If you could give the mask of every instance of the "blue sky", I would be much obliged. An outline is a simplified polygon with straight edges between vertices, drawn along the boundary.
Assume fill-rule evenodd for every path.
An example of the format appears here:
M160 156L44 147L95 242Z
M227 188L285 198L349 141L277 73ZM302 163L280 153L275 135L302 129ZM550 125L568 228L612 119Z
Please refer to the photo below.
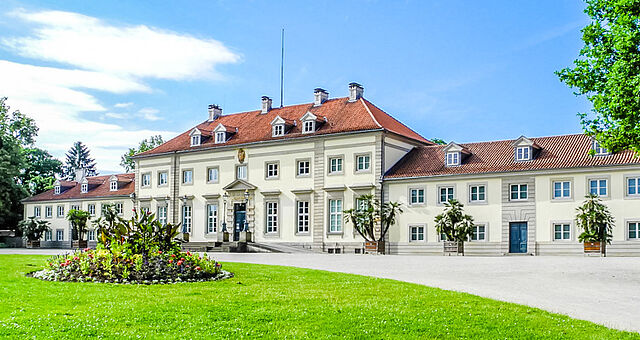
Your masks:
M0 18L0 96L8 96L10 106L34 117L41 129L38 144L61 158L75 139L88 143L102 173L119 171L119 155L142 139L159 132L167 139L206 119L208 104L221 104L225 113L259 109L261 95L269 95L279 104L280 29L285 27L285 105L310 102L314 87L326 88L332 97L347 96L347 84L353 80L365 86L365 97L426 137L465 142L572 133L581 131L576 113L589 110L590 104L560 82L553 72L571 64L582 45L580 28L588 24L583 1L311 1L216 1L143 2L31 1L7 0Z

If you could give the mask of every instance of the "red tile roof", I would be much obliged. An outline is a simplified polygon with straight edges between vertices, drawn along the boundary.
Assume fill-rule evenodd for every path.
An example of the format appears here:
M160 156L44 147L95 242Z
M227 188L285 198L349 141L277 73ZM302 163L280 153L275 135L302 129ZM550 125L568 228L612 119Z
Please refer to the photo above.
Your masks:
M114 175L118 178L119 188L115 191L110 191L110 185L109 180L112 175L108 175L88 177L89 189L87 193L82 193L80 183L73 181L61 181L62 192L58 195L54 194L54 190L52 189L31 197L24 199L23 202L49 201L52 200L77 199L129 195L134 192L134 180L135 176L132 172L125 174L120 174ZM64 189L66 186L68 189Z
M192 147L190 143L189 134L192 128L156 148L136 155L141 156L166 153L170 152L229 145L235 145L261 141L288 139L313 135L324 135L345 132L371 130L386 130L426 144L432 144L423 137L375 106L365 99L360 99L355 102L349 102L347 98L338 98L328 100L319 106L315 106L311 103L274 108L264 115L260 110L247 112L223 115L211 122L206 121L196 126L200 131L212 131L218 124L222 124L226 127L237 127L238 131L224 144L214 144L214 137L203 138L201 146ZM309 134L302 134L302 125L299 119L309 111L318 117L326 117L326 122L320 125L315 133ZM271 123L277 115L288 121L296 121L297 125L288 131L284 136L272 137L272 128Z
M503 172L515 172L533 170L558 169L640 164L640 158L631 151L625 151L614 154L602 156L590 156L589 152L592 146L592 139L588 135L581 134L531 138L541 149L535 153L534 160L522 162L515 162L513 140L460 144L472 153L463 160L462 165L455 167L446 167L444 163L444 145L418 147L413 149L385 174L385 178L389 179L396 178L442 176L451 175L492 173Z

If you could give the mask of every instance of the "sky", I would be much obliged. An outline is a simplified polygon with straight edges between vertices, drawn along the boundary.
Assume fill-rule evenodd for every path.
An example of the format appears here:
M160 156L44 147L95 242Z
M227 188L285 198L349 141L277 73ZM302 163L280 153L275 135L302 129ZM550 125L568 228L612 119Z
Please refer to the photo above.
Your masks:
M207 105L220 104L225 114L259 109L261 95L272 96L275 106L280 104L281 29L285 28L284 105L312 102L314 87L327 89L331 98L348 96L348 83L356 81L365 87L364 97L424 136L458 143L575 133L581 132L577 112L589 112L590 104L558 80L554 72L572 64L582 46L580 29L590 22L583 12L585 4L577 0L525 1L197 1L36 1L4 0L0 17L0 97L8 97L8 104L35 119L40 131L36 144L60 159L77 139L88 145L101 173L121 172L120 155L143 139L159 133L167 140L207 119Z

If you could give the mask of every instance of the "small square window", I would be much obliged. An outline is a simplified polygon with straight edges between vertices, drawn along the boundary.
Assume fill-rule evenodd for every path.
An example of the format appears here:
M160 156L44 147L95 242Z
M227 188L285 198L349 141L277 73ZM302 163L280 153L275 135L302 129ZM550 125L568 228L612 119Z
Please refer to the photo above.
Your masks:
M553 182L553 198L556 199L566 199L571 198L571 182L569 181L557 181Z
M182 183L185 184L191 184L193 181L193 171L191 170L183 170L182 175Z
M271 179L273 179L278 178L279 174L279 167L277 162L266 163L266 178Z
M424 227L425 226L410 226L410 236L409 241L412 242L423 241L425 240Z
M450 186L446 186L448 187L440 187L439 190L438 203L442 204L448 202L453 199L455 198L454 195L454 187Z
M571 238L571 225L567 223L557 223L559 224L554 224L554 240L570 240Z
M343 159L338 157L333 157L335 158L330 158L330 173L341 173L343 170Z
M56 241L64 241L64 230L61 229L57 229L56 232Z
M58 206L57 207L57 217L59 218L63 218L64 216L64 210L65 212L64 206L60 205Z
M201 136L199 135L194 135L192 136L191 137L191 146L199 146L201 143Z
M159 186L166 185L168 182L168 172L164 171L158 173L158 184Z
M602 197L606 197L608 194L608 180L606 179L593 179L589 180L589 190L590 194L593 194Z
M151 185L151 174L147 173L142 175L141 184L143 187L147 187Z
M609 153L607 149L603 147L602 147L600 143L596 141L594 141L592 146L595 153L595 155L608 155Z
M306 160L302 160L304 161L298 161L297 164L297 175L300 176L306 176L310 175L310 161Z
M470 196L469 198L470 202L485 202L486 200L486 189L485 185L472 185L474 186L470 186Z
M472 230L471 241L485 241L486 239L486 226L484 225L473 225Z
M238 179L247 180L248 176L247 170L247 166L245 165L238 165L236 168L236 179Z
M446 157L446 165L449 166L456 166L460 165L460 152L447 152Z
M45 206L45 218L51 218L52 216L52 206Z
M118 189L118 182L115 180L114 180L110 182L110 191L117 191Z
M225 143L226 141L226 132L216 132L215 137L215 142L218 143Z
M54 194L58 195L59 194L61 193L61 187L58 185L54 187Z
M638 222L629 222L628 225L628 239L631 240L640 240L640 223Z
M41 211L39 206L35 206L34 209L34 215L37 219L38 218L41 216Z
M640 177L631 177L627 178L627 195L630 196L640 196Z
M356 157L356 171L366 171L370 170L370 156L368 155L360 155Z
M279 136L283 136L284 134L284 125L280 124L279 124L272 126L272 136L274 137Z
M87 209L89 213L91 216L95 216L95 208L96 208L95 204L88 204Z
M87 240L90 241L95 241L95 231L92 229L87 231Z
M82 185L81 183L81 192L83 193L87 193L88 191L88 185L87 183L83 183Z
M424 204L424 189L420 188L414 188L410 189L410 204Z
M304 121L303 126L303 133L311 133L315 131L315 121L311 120L306 120L308 121Z
M510 187L510 199L513 200L527 200L528 198L528 185L526 184L512 184Z
M529 146L522 146L516 148L516 161L526 161L531 160L531 147Z
M217 167L212 167L207 169L207 182L210 183L218 183L219 181L219 168Z
M123 215L123 203L116 203L115 205L116 211L118 215Z

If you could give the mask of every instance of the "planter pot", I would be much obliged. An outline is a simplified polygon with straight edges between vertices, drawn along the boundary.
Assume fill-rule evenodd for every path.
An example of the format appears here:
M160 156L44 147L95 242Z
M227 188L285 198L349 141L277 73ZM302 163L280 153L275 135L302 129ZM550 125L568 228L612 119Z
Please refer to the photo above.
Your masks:
M72 246L73 248L84 249L88 247L88 241L84 240L75 240L72 242Z
M40 248L40 240L28 240L26 247L29 248Z
M444 241L443 244L443 255L464 255L464 244L463 242L453 241Z
M591 254L600 255L604 256L606 253L606 243L600 242L585 242L583 243L584 249L584 253L587 254Z
M384 241L374 242L366 241L365 244L365 253L374 254L385 254L385 243Z

